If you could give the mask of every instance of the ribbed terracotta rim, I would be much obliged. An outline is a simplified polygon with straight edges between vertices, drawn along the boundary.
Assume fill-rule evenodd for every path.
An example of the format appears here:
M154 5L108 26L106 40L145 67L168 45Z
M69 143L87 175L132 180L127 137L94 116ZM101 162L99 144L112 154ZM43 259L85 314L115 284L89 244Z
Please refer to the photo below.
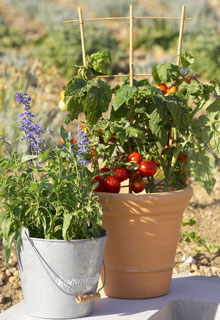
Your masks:
M119 199L126 200L127 197L130 200L134 200L137 198L141 200L146 200L146 198L150 200L151 199L161 200L165 197L167 200L167 197L172 198L178 198L185 197L187 193L192 193L193 189L190 185L187 185L185 189L167 192L153 193L140 194L136 194L130 193L132 194L126 193L115 193L101 192L97 192L97 195L104 198L114 198L117 200Z

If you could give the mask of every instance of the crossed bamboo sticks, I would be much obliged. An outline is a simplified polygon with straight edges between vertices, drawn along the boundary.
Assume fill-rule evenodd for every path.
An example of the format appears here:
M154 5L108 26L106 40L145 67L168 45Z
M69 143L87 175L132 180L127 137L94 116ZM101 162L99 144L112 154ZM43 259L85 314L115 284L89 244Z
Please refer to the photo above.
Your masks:
M133 46L134 32L134 20L142 19L173 20L180 20L180 24L178 44L177 51L177 58L176 62L178 66L180 63L180 57L181 53L183 36L184 24L185 20L192 20L192 18L185 18L185 7L183 4L182 8L181 17L134 17L133 12L133 7L134 6L130 5L130 17L117 17L95 18L83 19L81 7L78 8L78 13L79 19L64 21L62 23L70 23L79 22L80 26L81 39L82 51L83 61L83 65L86 66L86 49L85 45L84 26L84 22L91 21L124 20L130 20L130 32L129 36L130 40L129 53L129 74L106 75L98 76L101 78L115 78L125 76L130 76L130 86L133 86L133 81L134 77L145 76L149 77L153 75L149 73L138 74L134 74L133 54L134 50Z

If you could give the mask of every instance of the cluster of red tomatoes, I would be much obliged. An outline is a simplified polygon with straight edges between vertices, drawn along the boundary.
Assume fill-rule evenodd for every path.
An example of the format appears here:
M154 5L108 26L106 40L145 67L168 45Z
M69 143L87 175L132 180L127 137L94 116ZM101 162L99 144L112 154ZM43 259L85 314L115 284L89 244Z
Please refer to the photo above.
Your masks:
M132 191L138 193L145 189L145 183L143 179L145 177L149 177L154 176L157 170L157 166L155 162L146 160L143 161L141 156L138 152L133 152L128 155L127 160L129 162L135 162L139 165L137 170L130 170L123 166L119 168L113 170L113 174L108 175L108 172L112 172L107 168L100 169L103 174L101 174L95 177L93 183L98 182L98 185L94 191L103 192L119 193L121 187L120 183L128 179L131 179Z

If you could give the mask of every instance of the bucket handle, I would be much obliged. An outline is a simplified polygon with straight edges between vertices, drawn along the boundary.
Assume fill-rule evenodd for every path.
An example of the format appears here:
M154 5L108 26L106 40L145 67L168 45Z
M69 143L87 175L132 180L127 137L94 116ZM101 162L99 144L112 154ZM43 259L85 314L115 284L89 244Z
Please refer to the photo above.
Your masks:
M71 286L58 276L56 273L49 265L42 256L38 250L35 246L33 241L29 236L29 232L27 228L24 228L24 235L25 234L27 239L31 245L37 256L40 262L45 270L52 281L64 294L69 295L75 297L77 303L80 304L83 302L86 302L98 300L101 298L101 294L99 292L104 288L106 281L106 270L104 261L103 259L104 276L104 280L103 285L96 293L92 294L81 294L75 295L67 292L60 287L54 280L51 276L48 270L45 266L46 265L55 276L63 283L67 286L69 287Z

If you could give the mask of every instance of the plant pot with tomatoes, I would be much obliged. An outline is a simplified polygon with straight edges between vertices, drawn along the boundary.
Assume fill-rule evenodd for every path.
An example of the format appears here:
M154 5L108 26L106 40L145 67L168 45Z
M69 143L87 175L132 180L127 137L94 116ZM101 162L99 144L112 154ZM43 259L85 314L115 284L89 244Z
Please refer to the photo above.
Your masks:
M181 55L181 65L166 64L153 66L151 83L147 80L135 81L132 87L126 79L122 85L112 88L94 75L105 72L104 64L110 61L109 56L105 50L88 57L87 66L80 69L79 76L72 79L67 86L64 99L68 110L67 122L78 117L79 112L84 112L87 121L85 129L96 152L91 169L96 175L93 182L104 210L103 225L110 232L105 255L107 277L105 292L108 296L122 298L145 298L163 295L169 291L170 284L183 213L192 195L192 188L187 184L191 175L210 193L215 183L216 171L215 159L211 150L219 156L220 152L219 125L220 120L219 103L212 100L211 94L220 92L220 87L218 83L203 84L193 77L191 69L193 58L189 53ZM111 100L112 106L109 118L103 117L103 113L108 111ZM201 115L201 109L206 109L205 114Z

